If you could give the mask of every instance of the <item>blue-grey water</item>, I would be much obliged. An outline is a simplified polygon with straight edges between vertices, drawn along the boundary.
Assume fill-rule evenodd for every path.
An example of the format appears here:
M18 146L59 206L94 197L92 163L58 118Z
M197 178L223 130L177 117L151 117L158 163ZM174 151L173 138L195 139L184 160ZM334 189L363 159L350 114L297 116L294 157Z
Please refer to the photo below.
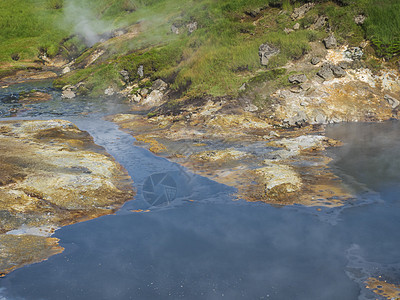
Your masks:
M342 139L345 143L343 147L330 150L330 155L335 158L332 167L349 185L364 185L371 190L369 201L354 202L343 209L318 210L299 206L285 207L274 207L266 204L235 201L231 195L234 189L193 174L179 166L134 145L134 140L130 135L119 130L115 124L105 121L102 116L128 110L127 106L117 99L86 99L60 100L54 91L55 101L23 107L5 100L0 106L3 119L17 118L38 119L60 118L69 120L93 136L96 143L102 146L120 162L132 176L137 193L136 197L115 214L61 228L55 234L66 251L43 262L18 269L0 280L0 300L29 299L303 299L382 299L365 288L364 281L371 276L380 276L395 284L400 284L400 168L400 122L388 122L380 124L345 124L332 126L326 131L330 137ZM169 205L151 207L149 212L131 212L133 210L150 208L145 196L147 179L154 174L167 174L175 183L175 189ZM22 85L3 91L0 97L28 87Z

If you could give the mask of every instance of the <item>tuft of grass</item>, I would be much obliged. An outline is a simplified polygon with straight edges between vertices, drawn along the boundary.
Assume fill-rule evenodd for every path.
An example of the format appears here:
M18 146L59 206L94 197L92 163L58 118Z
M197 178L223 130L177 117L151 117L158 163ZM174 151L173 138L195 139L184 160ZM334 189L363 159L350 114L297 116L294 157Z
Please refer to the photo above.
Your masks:
M397 0L369 0L365 8L367 18L364 25L366 35L373 43L376 48L378 56L382 56L391 57L400 54L400 2Z
M2 46L0 49L0 62L12 62L11 54L18 54L21 61L32 61L36 59L39 53L39 48L48 49L50 57L58 53L58 45L61 39L65 37L69 29L55 26L62 17L62 10L56 9L56 3L51 0L51 3L46 0L28 1L8 0L6 1L0 1L0 35L2 42Z
M50 9L59 9L63 8L64 4L64 0L48 0L47 3L47 7Z

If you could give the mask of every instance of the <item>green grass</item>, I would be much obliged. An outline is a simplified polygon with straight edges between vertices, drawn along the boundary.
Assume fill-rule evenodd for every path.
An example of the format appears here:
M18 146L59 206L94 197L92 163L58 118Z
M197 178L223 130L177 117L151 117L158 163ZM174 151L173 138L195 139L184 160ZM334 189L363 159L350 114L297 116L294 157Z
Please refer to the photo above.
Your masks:
M257 71L260 67L258 52L259 45L266 42L270 42L281 49L281 53L271 60L271 68L279 67L285 64L288 59L295 59L300 57L309 50L309 41L316 37L314 32L303 30L298 31L289 36L283 32L284 25L291 21L288 15L282 15L280 24L273 24L269 30L264 30L264 23L257 27L252 24L254 20L250 18L240 21L245 11L265 6L267 2L258 0L250 1L238 0L236 1L174 1L174 8L157 27L158 33L153 41L148 40L151 34L146 34L146 38L140 37L136 40L137 44L144 45L144 49L118 59L120 67L129 71L132 79L138 79L137 70L139 65L144 65L145 75L154 78L173 79L172 88L178 89L191 85L186 95L190 96L205 93L216 96L221 96L227 94L236 95L239 87L251 77L253 72ZM184 34L178 37L170 33L171 24L185 24L191 20L198 22L199 29L190 35ZM278 9L269 9L269 18L273 18L279 13ZM162 44L154 48L153 44ZM166 1L172 5L171 1Z
M96 25L94 29L98 35L113 29L127 26L140 22L141 33L135 39L110 41L105 55L88 69L75 71L55 81L56 86L84 81L82 92L100 95L107 86L121 87L122 83L119 73L123 68L128 71L132 80L141 81L136 71L140 64L144 66L145 77L153 79L161 78L167 81L174 90L185 90L186 96L194 96L205 93L216 96L237 95L240 86L258 74L267 74L269 70L280 69L289 60L298 59L310 50L309 41L322 40L327 34L325 30L315 31L300 29L288 35L283 30L291 27L297 22L290 19L291 11L306 1L271 0L77 0L2 0L0 4L0 37L2 44L0 51L0 62L17 65L37 59L40 49L44 49L50 57L60 53L71 59L79 55L77 62L83 62L96 49L88 49L78 36L73 36L76 18L65 18L65 14L72 11L70 4L75 3L78 7L77 12L86 12ZM340 42L356 46L366 37L372 41L378 55L389 57L400 54L400 4L398 0L339 0L333 1L322 1L301 20L301 28L312 24L317 16L323 14L328 16L330 25ZM280 49L280 53L271 59L267 69L259 64L258 46L267 41ZM369 17L363 26L355 25L354 16L359 13L364 13ZM244 12L259 9L261 17L256 23ZM186 29L186 24L194 21L198 22L198 29L190 35ZM171 24L181 27L181 35L171 33ZM12 57L19 58L19 62L14 62ZM287 13L279 13L282 7ZM268 7L270 1L273 5Z
M11 54L19 54L21 60L34 60L39 53L39 48L47 48L50 55L55 55L58 51L58 44L63 37L67 34L68 28L62 28L54 25L62 16L61 10L49 8L47 0L29 0L25 1L13 0L0 1L0 38L2 41L2 47L0 47L0 62L12 62Z
M365 7L366 13L368 17L364 25L367 37L372 41L376 48L379 55L390 57L400 54L400 2L397 0L369 0L368 3Z

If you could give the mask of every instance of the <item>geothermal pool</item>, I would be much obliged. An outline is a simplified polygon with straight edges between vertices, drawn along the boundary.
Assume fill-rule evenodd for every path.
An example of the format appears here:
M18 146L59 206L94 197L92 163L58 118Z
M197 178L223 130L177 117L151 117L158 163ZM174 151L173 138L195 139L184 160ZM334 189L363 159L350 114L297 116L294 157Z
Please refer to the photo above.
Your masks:
M127 111L128 107L117 99L97 100L84 99L62 100L44 83L34 87L55 94L55 99L49 102L33 104L22 107L9 96L23 90L29 90L33 87L27 84L17 85L10 89L2 89L1 120L20 119L63 119L71 121L94 137L96 143L104 147L132 176L137 193L136 198L128 202L115 214L61 228L54 233L65 251L42 262L18 269L0 280L0 299L252 299L385 299L366 288L367 279L375 278L399 285L400 278L400 123L395 121L378 124L339 124L327 128L327 136L344 141L344 146L327 151L334 159L330 166L350 186L362 186L359 197L344 207L327 209L307 208L299 205L280 207L237 200L232 196L234 189L189 172L182 167L134 145L134 138L118 129L117 125L102 119L106 115ZM159 184L167 185L169 192L162 200L159 196ZM156 198L164 204L152 206L148 203ZM152 196L148 184L154 187Z

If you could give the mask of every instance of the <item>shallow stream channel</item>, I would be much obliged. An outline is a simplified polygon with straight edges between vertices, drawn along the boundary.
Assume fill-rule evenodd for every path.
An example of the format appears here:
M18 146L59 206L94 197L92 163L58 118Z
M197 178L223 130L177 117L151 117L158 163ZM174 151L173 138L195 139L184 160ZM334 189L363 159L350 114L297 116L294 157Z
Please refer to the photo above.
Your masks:
M61 119L70 121L89 134L128 171L134 183L137 195L114 214L63 227L53 234L65 250L45 261L20 268L0 279L0 300L41 299L306 299L400 299L400 137L400 123L394 121L377 124L338 124L326 128L327 136L343 141L344 145L327 151L334 161L330 164L335 173L348 185L365 186L359 199L345 206L323 210L299 205L275 206L259 202L247 202L233 197L235 189L190 172L183 167L155 155L143 148L134 145L135 138L119 129L117 125L104 119L108 115L129 111L128 106L118 99L61 99L59 93L48 88L48 82L15 85L1 90L0 120L36 120ZM53 101L22 105L17 101L18 93L34 89L53 94Z

